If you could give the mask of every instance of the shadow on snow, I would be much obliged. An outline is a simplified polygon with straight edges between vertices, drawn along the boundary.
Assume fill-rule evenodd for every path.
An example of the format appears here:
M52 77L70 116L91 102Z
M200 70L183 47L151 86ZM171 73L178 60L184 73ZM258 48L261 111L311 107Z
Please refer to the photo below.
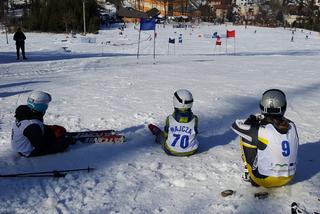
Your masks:
M25 167L29 171L50 170L55 170L73 168L80 168L89 166L104 168L116 164L120 161L122 163L131 163L139 154L144 152L146 148L154 147L154 144L148 142L153 142L153 137L143 125L138 125L125 128L120 132L129 137L129 141L123 144L103 144L72 149L68 152L40 157L28 158L17 157L15 161L9 161L13 153L9 153L1 157L1 174L9 173L22 172ZM200 147L198 152L203 153L217 146L221 146L226 145L239 137L230 130L230 125L235 119L247 117L251 113L257 112L258 108L258 98L236 96L228 99L227 102L234 103L234 108L238 111L230 110L233 112L224 112L225 116L219 117L200 117L201 125L200 130L206 130L199 134ZM299 158L300 162L298 166L297 176L294 182L301 182L310 178L319 173L319 158L317 153L320 149L320 142L302 144L300 148ZM18 187L26 185L31 189L36 183L29 184L29 178L20 178L23 183L15 188L7 188L12 184L16 184L15 179L1 179L0 187L3 191L0 195L0 199L6 199L27 190ZM294 89L296 90L286 91L287 94L293 96L303 96L311 91L319 90L320 84L317 83L304 88ZM107 170L103 170L99 172L93 172L103 174ZM9 162L5 163L8 157ZM217 134L213 130L218 130Z
M16 53L14 52L0 52L0 64L14 63L25 62L31 62L52 61L61 60L76 59L86 58L103 57L107 57L128 56L136 56L136 54L114 53L94 53L90 54L86 53L85 54L77 53L72 53L56 51L46 52L42 52L38 51L40 52L27 52L26 54L28 59L23 61L21 60L16 60Z
M298 157L298 161L297 172L293 181L293 183L298 183L311 178L320 172L320 158L319 154L320 148L320 141L316 142L308 142L299 146Z
M0 92L0 97L5 98L3 97L8 97L13 96L19 94L28 93L32 91L33 90L22 90L24 91L10 92Z
M21 82L6 84L0 85L0 89L2 88L6 88L20 86L29 84L40 83L46 83L50 81L27 81L25 82Z
M202 119L200 115L200 121L203 127L200 126L200 133L198 139L200 143L199 152L200 153L207 151L216 146L226 145L237 138L237 136L230 128L231 125L236 119L248 117L252 113L258 112L258 98L242 97L237 96L229 99L233 101L231 102L236 104L237 111L233 111L232 113L224 112L227 114L222 117L218 118L213 117L211 118L206 118ZM202 133L201 134L201 130L209 130ZM215 134L215 130L223 130L216 133Z
M30 84L45 83L50 81L27 81L25 82L21 82L6 84L0 85L0 89L11 88L11 87L24 86ZM22 91L8 92L0 92L0 97L4 98L5 97L13 96L19 94L28 93L32 91L33 90L20 90Z
M105 57L136 56L136 54L124 53L82 53L59 51L49 51L45 52L41 51L33 51L25 53L29 59L23 62L32 62L51 61L59 60L78 59L84 58ZM233 56L320 56L320 50L288 50L286 51L262 52L236 52L236 54L230 53L223 53L213 54L216 56L224 56L228 55ZM0 64L15 63L22 62L22 60L16 60L16 52L0 52ZM212 56L212 54L182 54L185 56ZM210 61L214 61L214 58L209 60L197 60L200 62ZM152 55L150 54L139 54L142 55ZM156 54L159 55L167 55L165 54Z

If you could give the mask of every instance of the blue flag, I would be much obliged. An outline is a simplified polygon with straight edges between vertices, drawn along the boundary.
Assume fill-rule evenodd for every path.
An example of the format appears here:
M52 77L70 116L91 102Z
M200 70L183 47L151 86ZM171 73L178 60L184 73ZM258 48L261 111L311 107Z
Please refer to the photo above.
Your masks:
M145 19L141 18L140 23L140 30L144 31L149 30L155 30L156 20L156 18L149 19Z

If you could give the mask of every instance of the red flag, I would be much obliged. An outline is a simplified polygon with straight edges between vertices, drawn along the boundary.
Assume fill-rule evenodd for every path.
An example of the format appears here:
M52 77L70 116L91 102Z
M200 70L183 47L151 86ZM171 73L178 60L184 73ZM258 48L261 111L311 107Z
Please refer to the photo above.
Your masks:
M229 38L235 37L235 30L229 30L231 31L227 30L226 37Z

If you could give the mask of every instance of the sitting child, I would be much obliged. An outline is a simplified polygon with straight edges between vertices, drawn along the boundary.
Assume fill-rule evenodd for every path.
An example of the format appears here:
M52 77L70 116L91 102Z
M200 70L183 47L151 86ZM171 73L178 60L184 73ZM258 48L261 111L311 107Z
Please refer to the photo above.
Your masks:
M29 157L39 156L56 153L62 152L66 150L71 142L70 139L63 138L66 131L63 127L55 125L51 126L44 124L43 119L49 104L51 100L51 95L45 92L41 91L33 91L30 95L27 100L27 105L21 105L16 109L15 114L15 122L13 123L12 134L12 138L11 142L13 150L18 153L22 156Z
M161 144L163 149L167 154L177 156L189 156L195 154L198 148L199 144L198 140L196 138L198 131L198 117L192 113L193 97L189 91L185 89L181 89L174 92L173 100L174 112L166 118L166 124L163 131L159 128L153 124L149 124L149 128L152 134L156 136L156 143Z
M242 150L242 158L244 162L245 171L243 177L245 181L250 181L254 186L273 187L283 186L290 182L295 174L296 170L299 140L295 124L284 116L286 109L287 103L285 94L281 90L275 89L271 89L264 92L260 102L261 114L251 115L247 120L237 120L232 124L232 128L240 137L240 143Z

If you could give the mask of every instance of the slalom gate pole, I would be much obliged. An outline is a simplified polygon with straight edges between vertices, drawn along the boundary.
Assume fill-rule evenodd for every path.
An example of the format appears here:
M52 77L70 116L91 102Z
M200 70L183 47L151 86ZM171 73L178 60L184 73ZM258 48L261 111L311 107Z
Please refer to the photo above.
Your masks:
M228 40L226 36L226 54L227 52L227 48L228 44L227 46L227 40Z
M236 55L236 41L234 36L234 55Z
M138 43L137 58L138 59L139 59L139 55L140 43L141 30L139 30L139 34Z
M154 29L154 45L153 58L155 61L155 52L156 54L155 45L156 35L156 31Z

